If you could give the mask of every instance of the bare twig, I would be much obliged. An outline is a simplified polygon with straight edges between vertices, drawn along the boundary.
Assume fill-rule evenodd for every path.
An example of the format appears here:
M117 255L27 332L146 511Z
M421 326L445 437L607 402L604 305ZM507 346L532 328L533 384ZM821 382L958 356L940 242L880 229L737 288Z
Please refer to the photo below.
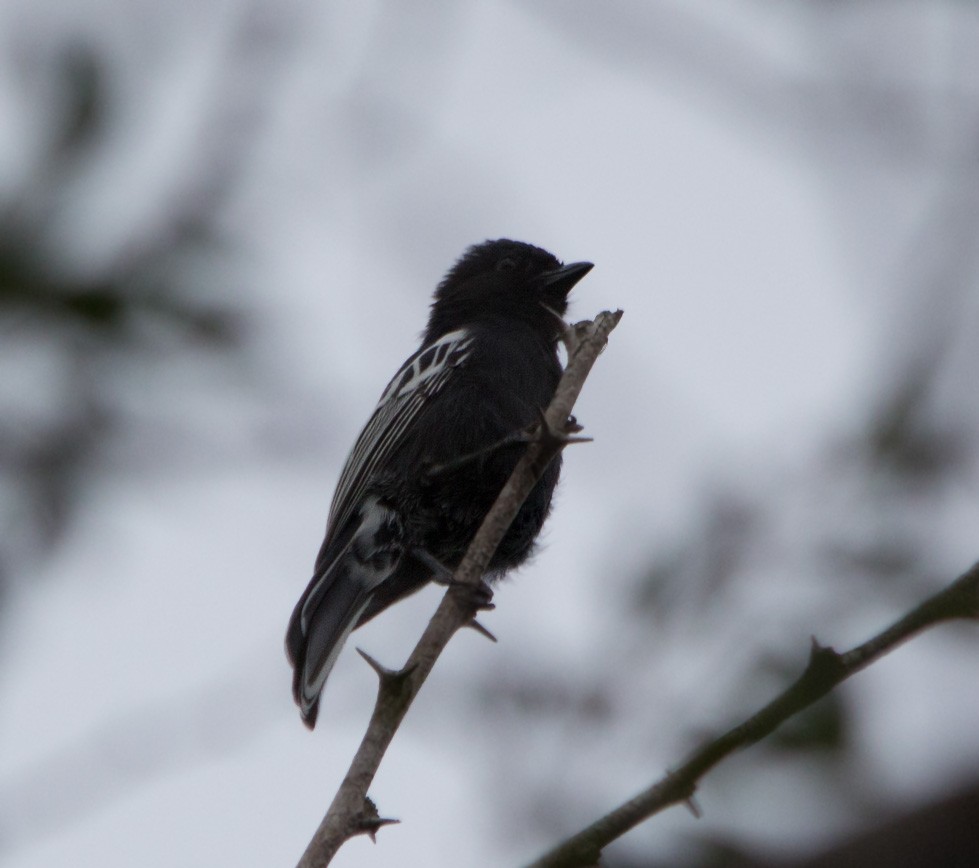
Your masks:
M571 837L534 862L528 868L583 868L597 865L603 848L639 823L669 806L678 803L690 804L699 779L733 752L756 742L768 735L787 719L814 703L840 683L918 633L943 622L956 619L979 619L979 566L978 562L945 589L931 597L879 634L841 655L813 639L809 662L801 676L781 694L754 715L696 751L681 765L647 789Z
M623 312L601 312L593 321L580 322L566 332L569 360L553 399L540 423L538 434L527 448L473 540L440 605L402 670L391 671L364 655L379 676L378 696L365 736L328 811L299 862L299 868L321 868L329 863L342 844L356 834L376 832L380 824L373 804L366 795L383 756L410 705L448 641L457 630L471 623L478 607L478 586L496 549L519 510L550 461L572 439L567 428L568 417L591 368Z

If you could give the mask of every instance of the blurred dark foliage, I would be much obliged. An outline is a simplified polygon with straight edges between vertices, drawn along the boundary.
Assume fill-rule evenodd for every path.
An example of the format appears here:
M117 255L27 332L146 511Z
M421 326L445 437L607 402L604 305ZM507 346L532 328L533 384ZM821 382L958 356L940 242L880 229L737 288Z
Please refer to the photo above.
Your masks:
M501 714L508 713L515 716L540 717L553 716L585 722L598 726L606 722L613 711L613 705L605 686L584 682L573 672L569 672L566 678L525 676L519 677L501 677L486 685L480 696L480 702L488 713Z
M630 610L656 621L669 618L678 606L705 606L730 578L744 568L757 541L765 530L761 525L766 518L761 504L754 502L749 491L720 488L712 491L702 507L692 536L682 544L665 552L648 565L646 572L637 580L633 597L628 603Z
M5 530L0 542L0 595L22 561L49 549L61 538L85 495L84 476L120 424L120 404L107 393L112 387L102 375L106 364L121 370L136 360L165 365L170 354L195 349L226 353L240 346L243 316L224 301L215 300L195 282L194 262L221 254L212 227L219 200L217 185L178 213L159 235L110 265L96 268L74 262L54 248L49 223L65 184L80 170L82 159L104 146L106 128L114 117L111 92L97 54L77 44L60 50L47 70L33 70L57 78L61 110L37 169L7 201L0 201L0 343L5 397L0 416L0 480ZM23 381L25 360L37 349L56 370L40 388L52 387L52 395L36 394L37 382Z

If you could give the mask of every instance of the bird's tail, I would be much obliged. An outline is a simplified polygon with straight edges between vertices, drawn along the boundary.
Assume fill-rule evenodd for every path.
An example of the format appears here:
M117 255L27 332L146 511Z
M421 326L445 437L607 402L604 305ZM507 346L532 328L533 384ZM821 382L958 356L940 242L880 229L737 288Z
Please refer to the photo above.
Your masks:
M286 635L286 651L294 668L293 693L305 724L312 730L316 721L319 698L326 680L345 641L372 602L375 590L384 586L401 559L400 524L395 513L373 498L366 502L350 522L336 534L328 533L317 561L314 577L294 609Z
M334 565L333 574L312 583L294 609L286 635L286 650L294 668L293 681L293 694L305 724L311 729L315 726L321 691L343 645L370 601L370 588L349 562Z

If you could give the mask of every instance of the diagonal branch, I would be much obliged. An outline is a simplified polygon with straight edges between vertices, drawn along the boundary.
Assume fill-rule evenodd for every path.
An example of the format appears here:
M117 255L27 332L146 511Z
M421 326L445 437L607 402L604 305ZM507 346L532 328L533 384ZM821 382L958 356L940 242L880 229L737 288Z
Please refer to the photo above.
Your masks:
M523 503L548 464L571 439L567 435L567 420L594 362L607 343L608 335L621 319L622 311L600 313L593 321L585 321L567 329L565 336L569 359L554 396L541 421L538 434L521 458L469 547L452 583L402 671L389 670L367 657L379 678L378 697L364 738L333 801L299 863L299 868L320 868L327 865L345 841L358 834L372 834L387 821L380 818L366 795L386 750L412 702L453 633L472 622L478 606L478 587L493 554Z
M531 864L528 868L584 868L598 864L603 848L641 822L669 806L682 802L690 804L699 779L732 753L764 738L790 717L814 703L840 683L918 633L943 622L956 619L979 619L979 566L978 562L950 585L925 601L876 636L842 654L813 640L809 662L802 675L781 694L754 715L690 755L684 763L647 789L577 833Z

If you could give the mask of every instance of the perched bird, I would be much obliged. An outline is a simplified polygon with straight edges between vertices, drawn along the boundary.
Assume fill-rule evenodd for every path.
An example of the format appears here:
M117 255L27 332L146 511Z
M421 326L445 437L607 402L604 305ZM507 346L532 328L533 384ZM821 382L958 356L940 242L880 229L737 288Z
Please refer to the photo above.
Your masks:
M593 266L586 261L563 265L551 253L529 244L503 239L472 246L438 284L420 349L406 361L391 380L350 453L338 483L312 579L293 611L286 637L287 654L294 668L293 693L306 726L313 728L324 683L349 633L401 598L414 592L434 578L445 578L456 567L524 449L521 440L553 397L561 372L557 351L569 291ZM561 465L560 454L551 462L519 512L490 563L487 579L493 580L527 559L548 513Z

